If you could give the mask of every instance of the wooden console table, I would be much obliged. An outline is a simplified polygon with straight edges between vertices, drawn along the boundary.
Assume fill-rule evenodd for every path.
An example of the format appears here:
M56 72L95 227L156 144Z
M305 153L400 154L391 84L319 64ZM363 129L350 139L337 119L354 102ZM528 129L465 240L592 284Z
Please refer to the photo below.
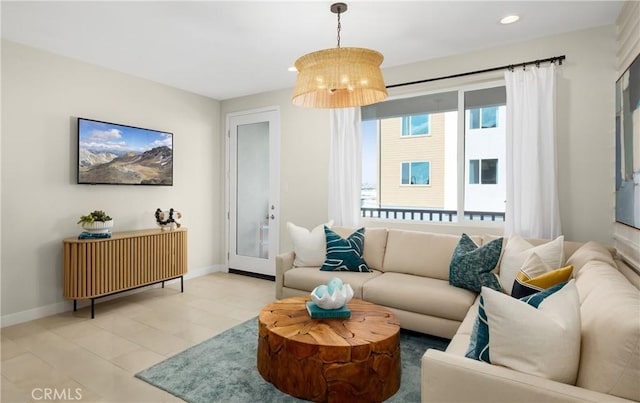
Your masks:
M113 233L110 239L86 239L68 238L63 240L64 257L63 294L65 298L74 300L74 312L77 308L77 300L91 299L91 318L94 318L94 301L98 298L149 285L160 283L177 278L181 278L181 292L183 292L183 277L187 272L187 230L183 228L171 231L155 229Z

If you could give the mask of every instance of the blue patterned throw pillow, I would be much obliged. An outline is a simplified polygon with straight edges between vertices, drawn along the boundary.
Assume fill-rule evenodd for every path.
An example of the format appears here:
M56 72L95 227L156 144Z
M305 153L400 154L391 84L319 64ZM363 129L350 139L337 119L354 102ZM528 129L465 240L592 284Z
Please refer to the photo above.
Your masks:
M503 238L495 239L479 248L467 234L463 234L454 251L450 265L449 282L452 285L460 288L464 288L480 293L482 285L498 291L502 291L497 275L491 272L496 266L499 260L502 248Z
M478 314L475 321L470 338L470 343L465 356L473 359L491 363L490 356L489 329L487 315L484 306L484 301L481 295L478 311ZM521 298L520 300L536 308L548 297L561 289L567 282L562 282L540 292Z
M320 270L325 271L342 271L369 272L371 271L362 257L365 237L365 229L362 227L345 239L332 230L325 226L324 228L327 248L326 258Z

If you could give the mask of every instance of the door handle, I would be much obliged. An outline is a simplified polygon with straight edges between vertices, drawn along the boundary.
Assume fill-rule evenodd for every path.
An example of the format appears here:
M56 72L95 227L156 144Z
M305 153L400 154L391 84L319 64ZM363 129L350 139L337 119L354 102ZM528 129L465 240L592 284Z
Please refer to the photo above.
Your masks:
M270 219L273 219L271 220L275 219L275 215L273 214L271 214L270 217Z

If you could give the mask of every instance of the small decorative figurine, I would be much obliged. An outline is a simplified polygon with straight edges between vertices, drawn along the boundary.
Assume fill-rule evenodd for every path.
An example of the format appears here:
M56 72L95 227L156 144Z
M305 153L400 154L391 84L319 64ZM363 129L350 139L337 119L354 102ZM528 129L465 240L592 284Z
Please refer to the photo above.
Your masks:
M162 231L173 230L181 227L181 223L179 221L182 217L181 213L171 208L167 211L162 211L159 207L155 213L156 223L160 227Z

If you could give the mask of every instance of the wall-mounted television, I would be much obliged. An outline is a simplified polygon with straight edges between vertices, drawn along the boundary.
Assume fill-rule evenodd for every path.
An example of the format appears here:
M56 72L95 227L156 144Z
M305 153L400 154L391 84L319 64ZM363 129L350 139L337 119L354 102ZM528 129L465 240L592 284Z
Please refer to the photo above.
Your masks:
M150 185L173 186L173 134L160 131L82 118L78 118L77 124L78 156L77 184L143 185Z

